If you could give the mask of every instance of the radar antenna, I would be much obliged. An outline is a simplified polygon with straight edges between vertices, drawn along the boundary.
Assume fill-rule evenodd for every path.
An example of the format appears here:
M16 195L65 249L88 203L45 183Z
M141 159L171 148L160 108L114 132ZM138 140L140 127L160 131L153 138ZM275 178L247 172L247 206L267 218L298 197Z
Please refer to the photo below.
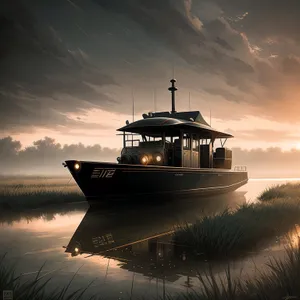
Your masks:
M133 88L132 91L132 114L133 122L134 122L135 108L134 93Z
M171 113L174 114L172 113L176 113L175 106L175 93L177 90L176 86L175 88L175 84L176 80L175 79L171 79L170 81L172 85L167 89L171 92L172 102L172 109Z
M154 111L155 113L157 109L156 106L156 89L154 89L153 92L154 107Z

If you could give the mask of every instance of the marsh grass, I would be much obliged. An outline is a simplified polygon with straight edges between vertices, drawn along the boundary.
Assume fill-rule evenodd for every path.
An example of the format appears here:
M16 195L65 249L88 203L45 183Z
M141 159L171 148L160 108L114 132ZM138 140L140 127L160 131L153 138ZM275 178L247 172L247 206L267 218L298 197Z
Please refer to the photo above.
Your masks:
M283 199L278 199L269 202L253 204L245 204L241 206L236 210L230 212L228 209L221 213L200 218L194 225L187 224L181 225L174 231L173 240L175 243L188 246L195 253L209 259L219 259L236 258L240 256L259 249L262 244L269 238L281 235L291 229L296 223L300 221L300 202L296 200L292 201L287 201Z
M265 264L264 270L259 273L258 277L250 279L243 280L239 277L233 278L229 264L225 272L225 278L214 274L212 267L209 270L197 275L202 287L199 291L193 291L187 294L179 294L176 296L169 295L164 298L161 297L160 300L233 300L293 300L300 299L300 242L298 236L298 242L295 248L292 243L285 249L286 255L284 259L280 259L270 258L268 263Z
M90 283L86 287L78 289L73 292L69 292L70 287L75 277L80 269L74 274L70 281L66 286L59 288L47 295L45 291L49 284L52 278L48 276L58 271L57 270L41 275L43 271L45 264L42 265L34 279L25 280L24 275L20 275L16 276L15 271L15 265L9 265L5 264L6 253L0 259L0 291L5 290L12 290L13 292L14 299L19 300L68 300L93 299L97 299L96 296L86 298L84 294L88 288L92 285L95 280Z
M300 239L298 235L298 239L296 247L293 247L291 241L289 246L286 249L286 259L282 260L271 258L266 265L268 272L261 272L260 276L258 280L248 280L241 285L242 290L244 295L251 295L248 300L261 299L300 299Z
M261 201L269 201L280 198L286 198L284 199L291 198L296 199L296 198L300 199L300 183L285 183L287 184L275 185L270 187L266 189L262 192L258 198Z
M8 182L0 184L0 208L5 209L17 210L32 209L39 208L48 205L59 204L83 201L85 200L84 196L77 186L73 183L71 184L65 181L57 182L49 181L51 182L44 181L31 181L30 183L24 182L19 183L13 182Z

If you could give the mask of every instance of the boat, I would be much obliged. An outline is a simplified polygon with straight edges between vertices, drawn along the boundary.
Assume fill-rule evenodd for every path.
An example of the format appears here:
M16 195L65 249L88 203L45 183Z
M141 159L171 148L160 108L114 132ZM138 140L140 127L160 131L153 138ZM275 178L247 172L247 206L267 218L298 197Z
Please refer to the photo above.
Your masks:
M248 180L248 174L245 166L237 166L232 169L232 150L225 147L226 139L234 137L230 134L213 129L204 119L199 111L176 112L175 107L175 93L178 89L175 85L176 79L170 79L171 85L168 89L171 93L172 111L144 113L142 119L132 122L126 121L126 125L118 129L123 137L123 147L120 155L115 162L102 162L71 160L67 160L62 164L68 168L74 179L90 204L96 204L104 201L134 199L141 201L148 199L167 199L176 197L193 195L202 196L231 192L246 184ZM214 148L216 140L220 140L220 147Z

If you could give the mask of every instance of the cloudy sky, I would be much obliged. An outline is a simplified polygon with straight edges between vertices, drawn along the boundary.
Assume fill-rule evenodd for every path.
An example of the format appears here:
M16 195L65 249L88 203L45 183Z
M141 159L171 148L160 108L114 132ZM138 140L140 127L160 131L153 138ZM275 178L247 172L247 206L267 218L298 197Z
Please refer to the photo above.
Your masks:
M3 0L0 4L0 137L11 136L20 141L24 147L45 136L50 136L62 144L82 142L87 145L98 143L106 147L120 147L121 139L115 135L115 129L125 124L126 119L132 120L132 97L135 99L135 119L140 118L143 112L171 109L170 95L167 89L174 70L178 88L176 110L189 110L189 92L191 110L200 110L208 122L210 108L212 113L212 127L232 133L236 138L227 145L250 148L278 146L284 149L300 148L300 100L300 35L300 1L294 0L126 0Z

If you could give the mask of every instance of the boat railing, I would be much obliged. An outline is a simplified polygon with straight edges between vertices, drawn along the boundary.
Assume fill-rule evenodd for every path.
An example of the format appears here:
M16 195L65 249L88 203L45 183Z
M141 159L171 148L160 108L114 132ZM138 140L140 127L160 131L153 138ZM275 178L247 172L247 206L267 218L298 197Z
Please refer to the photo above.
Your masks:
M247 166L242 165L238 165L234 167L234 171L247 171Z

